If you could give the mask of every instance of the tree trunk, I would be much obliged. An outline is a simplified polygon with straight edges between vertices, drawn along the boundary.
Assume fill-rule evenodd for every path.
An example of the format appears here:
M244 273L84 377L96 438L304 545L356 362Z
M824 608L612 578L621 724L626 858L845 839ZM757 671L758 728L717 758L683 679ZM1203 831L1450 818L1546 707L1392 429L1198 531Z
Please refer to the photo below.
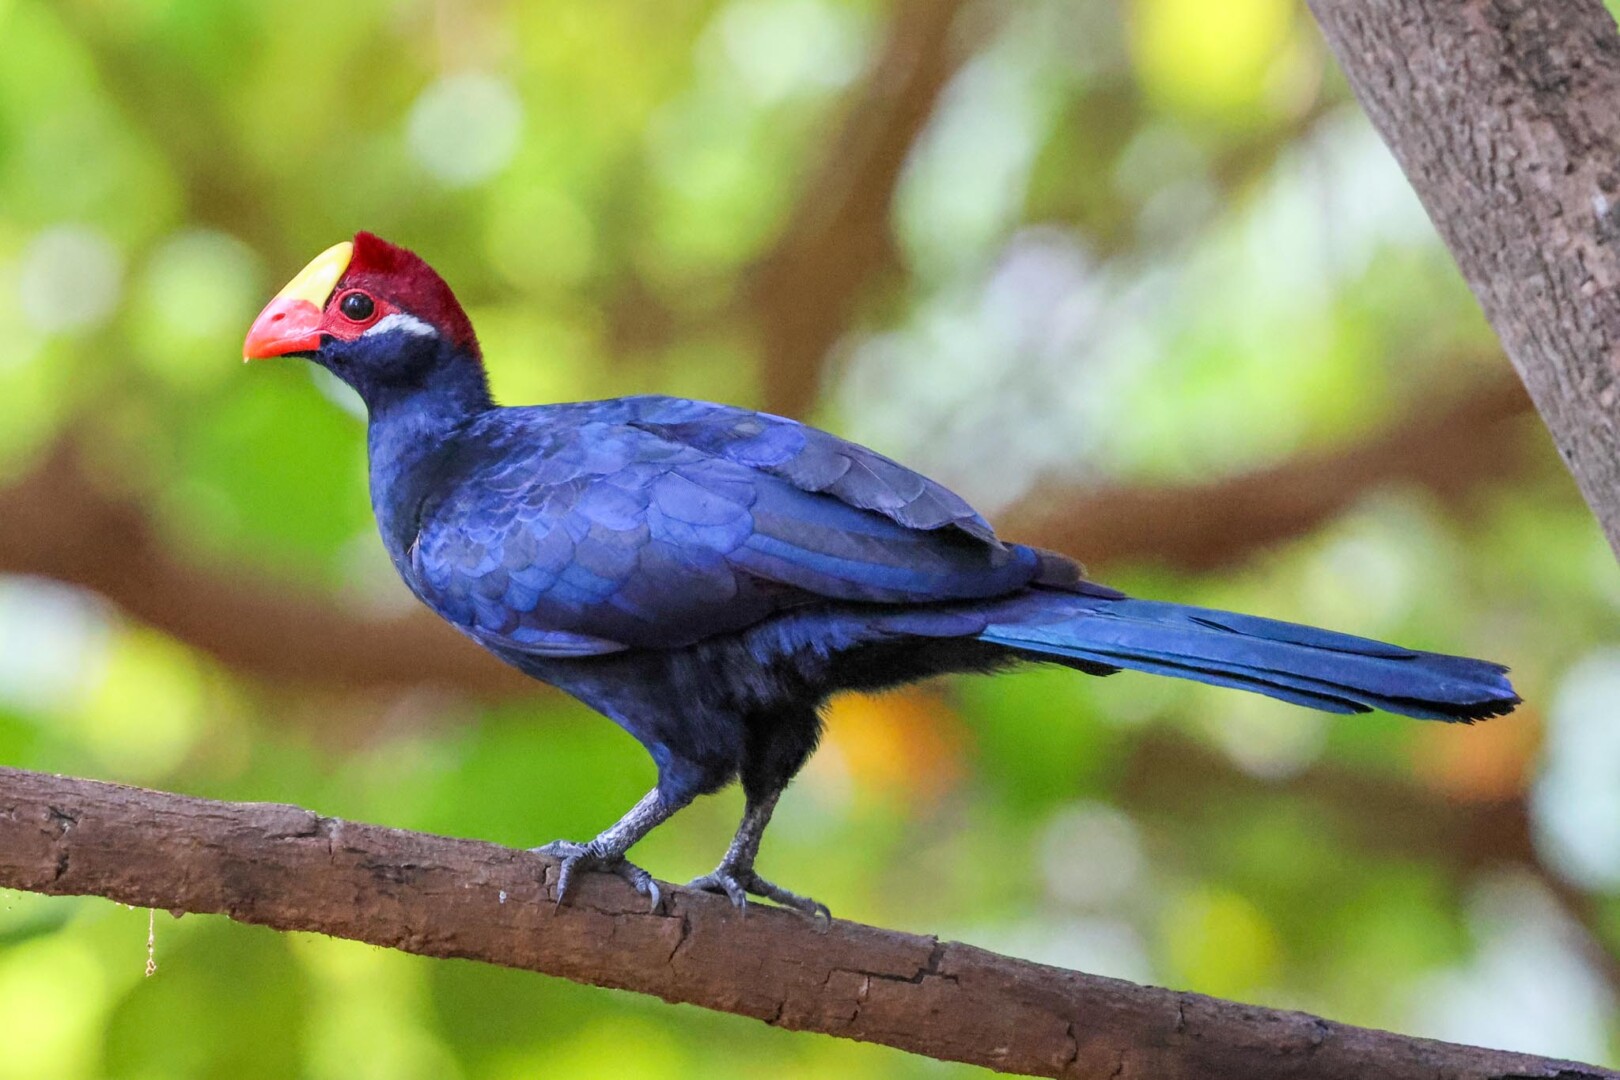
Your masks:
M1308 0L1362 105L1400 163L1488 316L1614 549L1620 554L1620 436L1615 417L1620 388L1620 141L1620 42L1614 20L1600 0Z

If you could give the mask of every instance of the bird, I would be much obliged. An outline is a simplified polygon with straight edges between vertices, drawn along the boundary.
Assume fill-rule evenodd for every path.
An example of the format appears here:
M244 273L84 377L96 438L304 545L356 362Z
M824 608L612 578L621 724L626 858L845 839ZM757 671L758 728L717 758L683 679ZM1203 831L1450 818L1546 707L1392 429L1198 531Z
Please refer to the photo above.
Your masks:
M244 341L244 358L303 357L356 391L366 408L370 498L384 548L407 587L426 606L496 657L607 716L642 744L656 766L656 785L615 823L587 842L560 840L532 849L560 859L555 898L561 905L581 871L613 872L659 909L659 884L626 856L633 845L696 798L740 782L746 807L717 868L689 884L746 908L750 895L825 921L826 906L765 879L755 869L762 837L784 790L818 745L825 701L841 691L880 691L945 673L992 673L1026 663L1058 664L1097 677L1126 669L1245 690L1321 711L1349 714L1379 710L1423 719L1467 722L1510 713L1520 702L1503 666L1245 614L1130 596L1086 577L1079 563L1062 554L1001 539L982 515L949 489L877 452L791 419L723 404L655 395L525 406L495 404L473 325L444 279L416 254L365 231L318 254L256 317Z

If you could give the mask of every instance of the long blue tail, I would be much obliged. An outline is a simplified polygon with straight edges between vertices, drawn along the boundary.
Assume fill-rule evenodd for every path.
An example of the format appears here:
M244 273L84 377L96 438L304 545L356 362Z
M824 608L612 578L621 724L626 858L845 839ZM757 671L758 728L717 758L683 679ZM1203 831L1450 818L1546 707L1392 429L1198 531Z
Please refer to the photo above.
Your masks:
M1479 660L1411 650L1364 638L1259 617L1170 603L1131 599L1097 587L1095 594L1034 590L998 612L979 638L1023 655L1091 669L1131 669L1251 691L1307 707L1338 713L1357 713L1377 709L1418 718L1468 721L1506 714L1520 702L1501 665Z

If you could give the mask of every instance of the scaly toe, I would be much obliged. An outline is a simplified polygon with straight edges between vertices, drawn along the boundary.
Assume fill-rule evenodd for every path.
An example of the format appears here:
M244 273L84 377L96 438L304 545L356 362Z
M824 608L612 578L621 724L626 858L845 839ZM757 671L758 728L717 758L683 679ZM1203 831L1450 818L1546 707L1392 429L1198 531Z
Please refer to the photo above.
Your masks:
M560 859L564 859L583 856L587 854L589 848L586 844L565 840L558 840L530 849L534 852L548 855Z
M647 871L621 858L610 869L630 884L638 894L648 899L650 912L656 913L660 911L662 906L662 895L658 884Z
M662 900L661 890L648 872L619 856L605 855L591 845L560 839L531 850L559 859L560 865L557 883L557 906L561 906L569 894L577 870L600 870L610 872L629 883L638 894L649 899L651 911L656 912L660 909Z
M746 888L749 893L766 898L784 907L794 910L828 925L831 921L830 910L823 904L811 898L799 895L776 885L760 877L755 873L750 873Z
M748 895L758 896L827 924L831 921L830 911L825 905L782 888L762 878L751 869L734 868L723 865L713 872L688 882L688 887L715 893L725 893L737 909L746 909Z
M746 891L733 874L718 868L716 871L692 880L686 887L716 893L722 893L728 897L733 905L740 910L745 910L747 906Z

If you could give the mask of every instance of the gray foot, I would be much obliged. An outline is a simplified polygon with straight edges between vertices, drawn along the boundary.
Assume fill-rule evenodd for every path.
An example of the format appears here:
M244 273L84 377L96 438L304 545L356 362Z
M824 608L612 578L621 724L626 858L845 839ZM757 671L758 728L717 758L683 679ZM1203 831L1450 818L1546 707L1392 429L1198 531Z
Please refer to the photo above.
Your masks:
M830 911L825 905L782 888L762 878L750 868L722 865L714 871L688 883L688 887L726 895L737 909L746 909L748 895L765 898L787 908L829 924L831 920Z
M629 883L638 893L649 900L652 912L660 911L662 897L659 887L649 873L618 855L599 847L595 842L583 844L565 840L559 840L531 849L562 860L557 885L557 906L561 905L567 897L575 872L581 870L599 870L613 873Z

